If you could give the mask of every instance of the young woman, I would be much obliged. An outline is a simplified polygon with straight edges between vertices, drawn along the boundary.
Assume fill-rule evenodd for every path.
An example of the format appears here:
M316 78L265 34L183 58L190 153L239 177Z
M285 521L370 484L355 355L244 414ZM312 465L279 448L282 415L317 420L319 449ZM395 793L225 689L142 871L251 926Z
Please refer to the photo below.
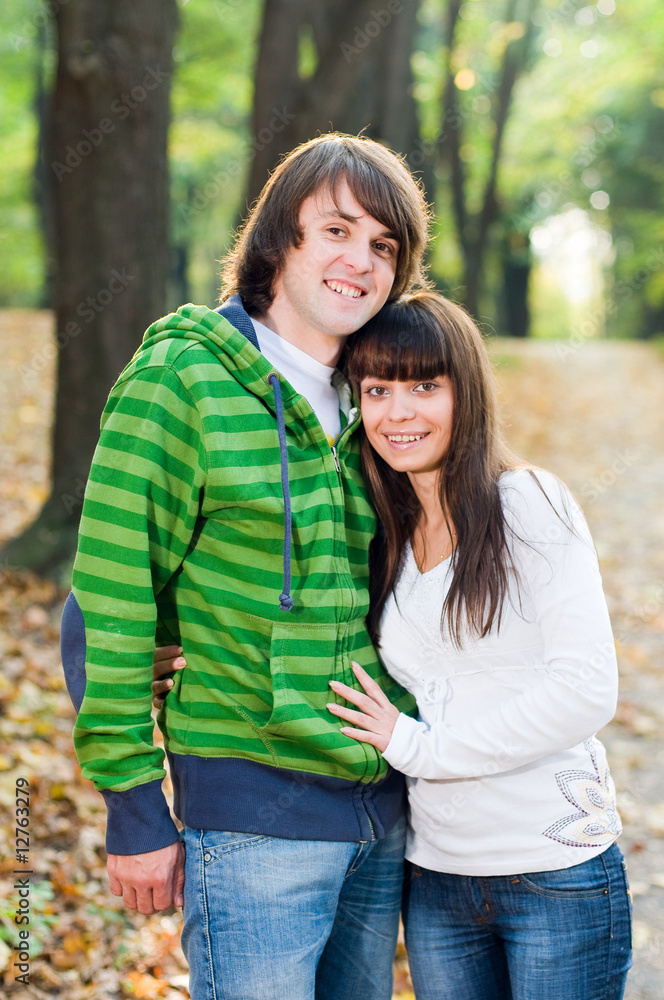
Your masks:
M369 625L388 671L418 699L418 719L400 714L358 665L353 668L363 692L333 681L329 710L342 720L345 735L377 746L391 765L408 775L410 813L404 912L407 951L417 1000L620 1000L630 963L630 906L622 854L615 843L621 825L604 750L593 734L613 716L618 685L614 646L595 553L583 516L565 487L550 473L525 467L506 450L499 435L491 371L481 336L465 311L432 292L420 292L387 305L356 337L347 357L347 374L362 404L364 469L383 527L371 551L372 603Z
M491 371L480 334L464 310L428 291L388 304L357 337L348 357L348 375L362 403L364 468L383 527L372 553L372 605L370 625L388 671L418 698L418 719L399 714L358 666L353 667L365 694L332 681L333 693L355 706L328 705L345 723L343 733L378 746L388 762L408 776L410 814L404 911L407 950L417 1000L620 1000L630 963L630 905L622 855L615 842L621 828L604 749L593 734L613 717L618 686L614 646L595 553L583 516L566 488L550 473L525 467L507 452L499 436Z

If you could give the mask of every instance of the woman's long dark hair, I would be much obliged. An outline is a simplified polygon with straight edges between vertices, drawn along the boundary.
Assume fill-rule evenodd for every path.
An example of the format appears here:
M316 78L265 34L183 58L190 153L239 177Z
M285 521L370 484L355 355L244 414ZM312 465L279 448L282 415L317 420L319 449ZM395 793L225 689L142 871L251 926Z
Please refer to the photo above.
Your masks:
M495 623L498 627L514 567L506 541L506 528L498 487L500 474L519 465L504 445L499 428L493 375L482 337L469 315L460 307L433 292L420 291L387 304L351 341L343 366L358 396L361 380L367 376L392 381L428 380L443 375L450 377L453 391L453 423L449 448L442 462L439 484L441 506L457 540L452 558L453 578L442 609L441 627L460 648L464 634L483 638ZM387 599L394 590L407 542L412 540L422 510L407 474L393 470L371 447L362 432L362 458L367 481L383 528L373 543L370 554L371 578L371 606L367 624L374 641L379 641L378 625Z

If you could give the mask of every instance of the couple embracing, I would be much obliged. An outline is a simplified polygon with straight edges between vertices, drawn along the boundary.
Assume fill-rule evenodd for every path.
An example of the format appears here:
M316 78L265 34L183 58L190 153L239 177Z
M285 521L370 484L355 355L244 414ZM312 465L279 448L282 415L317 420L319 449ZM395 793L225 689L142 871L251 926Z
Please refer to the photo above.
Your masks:
M72 588L62 621L63 664L78 716L73 735L81 765L106 799L110 889L142 914L184 904L183 947L190 965L192 1000L389 1000L400 909L417 1000L620 1000L630 962L630 911L614 794L603 748L594 735L616 709L617 669L597 560L582 514L557 478L518 461L501 442L489 363L479 332L465 311L427 288L422 273L428 213L420 190L399 158L370 139L330 134L297 148L275 169L225 263L223 301L217 310L188 305L154 323L110 394L87 488ZM175 825L162 792L165 753L153 744L151 701L154 657L156 695L182 831Z

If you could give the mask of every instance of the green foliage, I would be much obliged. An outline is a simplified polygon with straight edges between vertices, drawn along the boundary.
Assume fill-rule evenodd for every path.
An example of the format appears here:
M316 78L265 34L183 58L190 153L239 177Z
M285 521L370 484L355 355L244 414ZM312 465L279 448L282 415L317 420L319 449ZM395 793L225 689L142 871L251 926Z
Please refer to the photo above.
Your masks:
M41 58L38 41L44 22L40 4L23 0L8 0L3 6L3 31L0 35L0 104L3 112L0 122L0 161L4 165L0 178L0 302L4 306L38 306L42 289L44 248L36 209L33 200L33 170L36 156L37 124L33 110L36 68Z

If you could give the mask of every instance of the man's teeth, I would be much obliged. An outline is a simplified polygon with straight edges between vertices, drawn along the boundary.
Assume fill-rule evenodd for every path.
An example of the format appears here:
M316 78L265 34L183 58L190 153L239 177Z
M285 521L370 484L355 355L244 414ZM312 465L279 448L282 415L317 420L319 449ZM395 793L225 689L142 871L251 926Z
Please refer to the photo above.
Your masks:
M421 439L426 435L422 434L417 435L388 435L388 440L398 443L402 443L416 441Z
M363 294L361 289L332 281L328 281L327 284L330 289L343 295L354 298L361 296Z

